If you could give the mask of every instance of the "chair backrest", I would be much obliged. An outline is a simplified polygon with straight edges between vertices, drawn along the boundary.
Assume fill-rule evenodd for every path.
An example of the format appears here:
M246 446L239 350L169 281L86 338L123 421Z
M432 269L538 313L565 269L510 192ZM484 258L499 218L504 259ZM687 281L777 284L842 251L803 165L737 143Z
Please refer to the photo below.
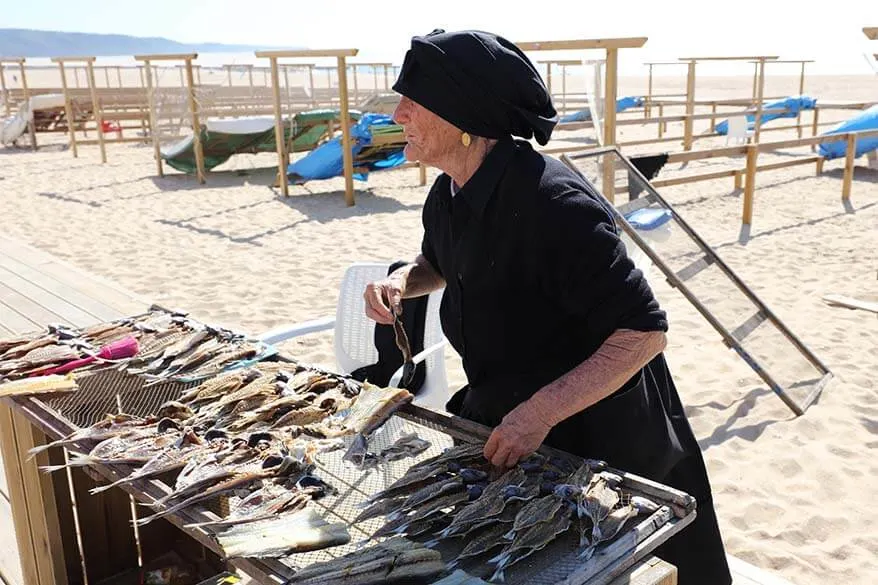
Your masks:
M735 115L728 118L727 138L734 139L741 141L746 141L746 140L750 134L746 116L742 115Z
M386 277L389 263L354 263L346 270L339 288L334 335L334 351L337 364L343 373L350 373L358 368L378 362L378 353L374 345L375 322L365 315L365 304L363 293L367 284ZM450 396L445 368L444 349L439 349L425 359L426 373L425 381L414 401L419 405L441 411ZM443 339L439 315L439 307L443 290L432 292L428 300L423 344L425 348L434 345Z

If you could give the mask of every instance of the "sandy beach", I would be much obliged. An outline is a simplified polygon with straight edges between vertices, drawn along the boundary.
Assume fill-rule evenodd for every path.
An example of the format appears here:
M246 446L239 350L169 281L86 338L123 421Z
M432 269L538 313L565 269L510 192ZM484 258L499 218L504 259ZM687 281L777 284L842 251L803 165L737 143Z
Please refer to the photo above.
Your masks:
M752 228L741 234L742 195L730 178L664 188L659 192L765 303L831 370L835 377L805 416L795 417L698 312L654 267L649 280L670 320L668 360L709 467L721 528L729 553L800 585L817 585L832 581L863 585L878 582L878 457L878 383L878 314L825 304L823 295L838 294L878 302L878 174L860 158L849 204L841 202L843 160L827 162L821 176L811 164L758 173ZM237 156L208 175L206 186L172 170L159 179L150 147L136 144L108 146L108 163L101 164L97 146L81 147L78 159L64 148L64 136L56 135L38 151L0 147L0 213L4 234L32 245L162 305L184 309L201 319L257 333L281 324L333 314L340 277L351 262L405 259L417 254L422 236L421 209L428 187L419 186L416 168L374 173L367 182L356 182L356 206L344 206L344 179L338 178L291 187L287 199L271 188L277 158L271 154ZM809 77L805 94L823 100L864 100L878 95L878 76ZM334 369L331 334L317 334L284 343L283 350L300 359ZM699 79L698 97L749 97L749 77ZM667 165L658 178L744 166L743 156ZM765 95L796 95L798 78L779 77L769 79ZM625 154L654 154L682 150L676 142L624 149ZM622 78L619 95L642 95L646 78ZM657 77L655 91L685 91L684 77ZM656 128L634 125L621 127L620 140L653 136ZM588 145L584 133L563 132L549 146ZM800 359L790 344L772 347L774 364ZM447 369L454 388L464 382L457 355L447 355ZM766 163L809 153L800 147L763 156ZM845 120L853 111L821 112L821 120ZM697 149L723 146L723 137L697 141ZM796 137L794 131L771 133L771 140ZM721 301L728 291L715 289L706 293ZM668 133L681 133L681 124L671 124ZM676 265L687 258L670 254ZM428 186L437 173L429 169Z

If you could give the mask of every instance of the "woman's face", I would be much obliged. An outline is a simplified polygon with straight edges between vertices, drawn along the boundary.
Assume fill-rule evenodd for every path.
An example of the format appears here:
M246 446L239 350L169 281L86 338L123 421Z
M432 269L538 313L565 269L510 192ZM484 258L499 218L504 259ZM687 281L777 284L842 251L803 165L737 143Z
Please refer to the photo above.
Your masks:
M448 160L453 152L461 145L461 131L453 125L424 107L403 95L393 115L394 121L403 126L407 143L404 152L406 159L410 161L418 161L443 169L443 161Z

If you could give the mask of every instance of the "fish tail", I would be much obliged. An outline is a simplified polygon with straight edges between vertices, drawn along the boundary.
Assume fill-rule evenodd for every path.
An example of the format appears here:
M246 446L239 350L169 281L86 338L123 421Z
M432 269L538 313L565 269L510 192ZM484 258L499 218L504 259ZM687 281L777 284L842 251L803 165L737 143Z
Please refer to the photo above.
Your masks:
M36 446L28 450L28 456L26 460L30 460L38 454L48 450L53 447L56 446L57 442L53 442L45 444Z
M488 581L501 583L505 582L505 574L504 576L505 567L501 567L497 568Z

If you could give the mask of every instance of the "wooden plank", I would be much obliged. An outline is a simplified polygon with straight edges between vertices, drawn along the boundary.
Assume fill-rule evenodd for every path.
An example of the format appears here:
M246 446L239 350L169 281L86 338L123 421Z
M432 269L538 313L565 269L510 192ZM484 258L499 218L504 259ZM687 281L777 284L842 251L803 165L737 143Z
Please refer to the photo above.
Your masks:
M612 581L609 585L677 585L677 568L673 565L657 557L650 557L624 573ZM736 580L735 585L739 585Z
M63 322L71 324L24 295L0 282L0 305L10 309L2 315L2 320L12 319L6 322L8 328L15 326L14 333L29 333L37 331L54 322Z
M761 311L754 314L738 327L729 333L738 341L741 342L762 323L767 320L767 315Z
M119 311L107 305L93 296L84 293L76 288L78 282L66 283L55 278L44 274L38 270L14 258L7 256L0 249L0 267L7 270L53 294L66 300L70 303L88 313L100 321L108 321L119 317Z
M134 56L135 60L142 61L151 60L149 61L172 60L197 59L198 53L180 53L176 54L160 54L138 55Z
M678 278L682 281L685 281L690 279L713 264L714 260L712 256L704 256L691 263L676 273Z
M8 499L4 497L0 499L0 525L5 528L0 534L0 581L8 585L24 585L18 547L12 526L14 526L11 507Z
M4 470L9 486L9 500L12 512L13 522L17 545L20 555L21 570L23 577L23 582L29 585L39 585L39 579L37 570L33 544L30 536L31 532L27 511L26 494L24 486L18 453L18 445L13 420L13 412L6 401L1 401L0 406L0 449L3 455Z
M67 577L52 481L51 477L41 472L37 466L49 464L46 452L29 461L25 460L30 449L47 442L44 433L33 426L21 413L13 411L12 417L17 438L21 472L26 496L26 504L40 585L67 585Z
M150 302L108 280L83 271L63 260L21 242L0 235L0 249L5 255L14 257L20 261L57 280L70 284L71 288L98 299L103 303L117 310L124 315L136 314L149 306Z
M878 40L878 27L864 27L863 32L867 37L868 39L873 40Z
M24 314L19 312L22 308L22 304L27 304L28 299L24 298L16 292L0 284L0 326L5 331L4 335L13 336L24 333L28 333L36 331L44 327L39 322L27 316L31 313ZM33 304L34 310L39 310L38 305Z
M44 325L61 320L65 320L78 327L94 324L95 320L93 316L62 298L44 289L35 283L31 282L4 268L0 267L0 284L15 291L40 306L44 311L39 311L38 315L45 316L45 310L55 316L41 323Z
M646 42L648 37L629 37L627 38L615 38L549 41L540 41L522 42L514 43L523 51L560 50L616 49L623 48L641 48Z
M837 294L827 294L822 297L823 300L829 304L841 306L853 309L860 309L876 313L878 313L878 302L867 301Z
M748 61L759 60L777 60L779 56L722 56L718 57L684 57L678 58L682 61L719 61L742 60Z
M80 62L93 63L97 58L93 56L66 56L64 57L52 57L51 60L53 63L76 62Z
M358 55L358 49L333 49L329 50L280 50L256 51L254 56L262 58L285 58L308 57L350 57Z

